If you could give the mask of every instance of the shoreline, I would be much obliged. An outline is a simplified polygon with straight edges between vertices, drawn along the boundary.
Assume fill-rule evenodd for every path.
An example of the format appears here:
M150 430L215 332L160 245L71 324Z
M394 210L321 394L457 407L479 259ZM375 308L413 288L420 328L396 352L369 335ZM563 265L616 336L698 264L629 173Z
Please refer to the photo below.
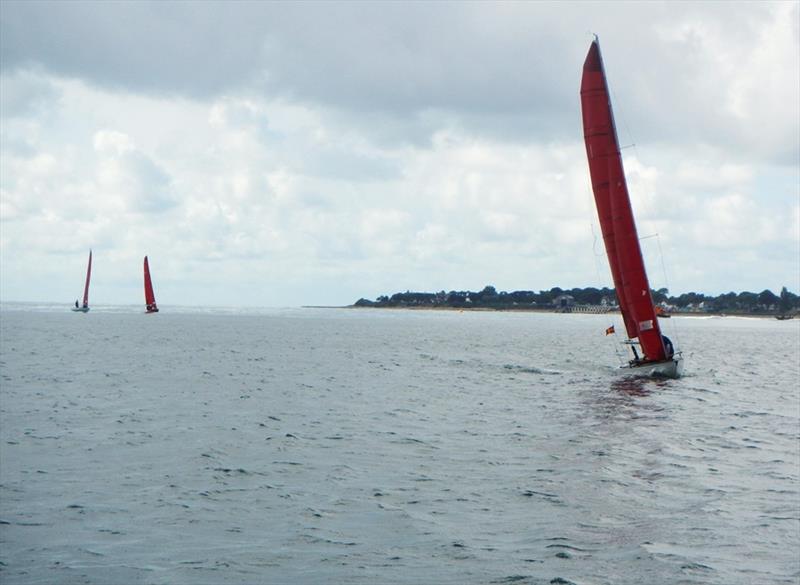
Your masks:
M575 311L568 311L546 308L533 308L529 307L509 308L431 306L361 306L353 304L341 306L302 306L302 308L315 309L338 309L371 310L423 311L468 312L509 312L561 314L570 315L605 315L622 316L618 310L612 310L605 312ZM707 312L672 312L669 317L661 317L661 319L675 317L734 317L778 320L776 314L770 313ZM785 320L794 320L793 316Z

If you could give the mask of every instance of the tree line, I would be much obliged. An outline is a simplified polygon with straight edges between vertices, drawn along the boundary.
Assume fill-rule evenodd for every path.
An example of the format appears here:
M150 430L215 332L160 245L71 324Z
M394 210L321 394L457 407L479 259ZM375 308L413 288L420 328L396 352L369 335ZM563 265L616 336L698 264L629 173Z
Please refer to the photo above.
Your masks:
M514 309L546 309L561 305L616 306L617 300L614 288L596 288L592 287L565 289L558 287L536 292L527 290L508 292L498 292L494 286L489 285L478 291L402 292L380 296L374 301L362 298L354 304L359 307L428 307ZM800 297L783 287L779 295L767 289L757 293L747 291L726 293L716 296L693 292L671 296L667 288L651 290L653 301L666 309L681 312L699 312L761 314L775 313L784 315L792 314L800 309Z

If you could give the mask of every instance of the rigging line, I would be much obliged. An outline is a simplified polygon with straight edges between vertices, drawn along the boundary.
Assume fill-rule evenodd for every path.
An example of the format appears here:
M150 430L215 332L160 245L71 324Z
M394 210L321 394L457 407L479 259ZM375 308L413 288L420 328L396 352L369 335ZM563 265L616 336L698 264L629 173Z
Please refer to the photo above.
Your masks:
M598 241L593 222L590 226L593 238L593 247L594 265L596 273L597 283L605 288L614 288L613 282L609 287L607 272L605 277L600 269L601 259L606 259L605 251L597 252L597 239Z
M594 223L590 223L590 228L592 233L593 241L593 245L592 247L595 258L604 257L606 252L602 251L598 253L597 248L597 242L598 238L596 233ZM598 277L600 275L598 269Z
M613 333L614 337L614 349L620 366L625 365L626 361L625 355L619 350L625 342L618 342L618 335L616 331L616 326Z
M613 282L611 287L608 287L607 276L603 277L600 268L601 257L605 259L605 252L597 253L597 235L595 231L595 227L592 221L590 224L593 238L593 251L597 282L607 288L613 288ZM625 365L626 361L625 356L619 351L622 344L619 340L617 329L620 326L624 326L624 323L620 323L619 316L612 313L610 315L611 326L614 330L613 337L611 341L618 361L620 366Z
M660 240L660 234L655 234L656 239L658 247L661 264L664 282L668 290L670 288L665 264L664 259L663 251Z
M590 216L589 221L590 228L592 235L592 248L597 281L602 287L615 289L613 282L609 284L608 280L609 276L607 267L604 265L604 270L601 271L600 265L602 261L601 258L606 259L605 243L603 249L598 252L598 237L595 227L595 216L592 209L594 205L587 208L587 212ZM624 327L624 323L620 323L621 317L620 313L611 313L610 316L611 325L614 329L613 337L611 341L620 366L626 365L626 359L620 350L621 344L618 337L617 329L620 325ZM590 187L589 191L590 199L594 204L594 190Z
M625 149L632 148L637 158L638 158L638 150L636 146L636 142L634 139L626 118L624 115L624 108L615 108L614 116L615 122L618 118L622 123L625 132L630 139L630 143L625 146L620 146L620 151ZM616 92L614 89L609 87L611 93L613 98L613 102L619 105L620 101ZM619 136L616 137L619 141ZM606 74L608 78L607 71Z
M627 121L625 114L626 109L621 107L617 107L614 112L615 128L618 119L622 124L625 133L629 139L630 143L625 146L620 146L620 151L627 149L633 149L634 155L636 159L641 160L639 154L636 142L630 127ZM621 106L621 103L616 92L612 86L608 85L608 89L613 99L613 102ZM606 77L609 77L607 69L606 71ZM619 141L619 136L616 137Z
M600 267L600 257L605 258L606 254L605 249L601 249L598 253L598 236L596 231L594 218L596 217L593 213L592 207L594 206L594 195L593 190L590 190L590 194L593 205L587 208L587 212L589 216L589 223L593 241L592 246L597 282L602 283L607 282L603 276Z
M664 282L667 289L669 292L670 288L665 262L663 251L660 240L660 236L656 233L658 247L662 270ZM677 322L673 322L670 318L671 323L670 326L672 334L675 340L675 345L680 347L680 338L678 331Z
M616 325L620 323L612 323L613 330L614 328L612 342L617 359L620 367L624 366L630 361L630 356L628 353L627 346L635 344L631 340L627 339L627 334L625 334L624 339L620 342L620 332L618 334Z

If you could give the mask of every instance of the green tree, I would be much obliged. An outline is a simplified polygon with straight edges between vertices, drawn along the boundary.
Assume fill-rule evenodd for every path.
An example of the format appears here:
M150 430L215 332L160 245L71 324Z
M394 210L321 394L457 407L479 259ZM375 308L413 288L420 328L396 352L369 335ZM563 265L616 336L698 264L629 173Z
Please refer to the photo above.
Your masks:
M758 302L763 308L767 308L778 303L780 299L771 291L766 289L758 295Z
M661 288L656 291L651 290L651 295L653 299L654 303L658 304L664 302L668 302L669 292L667 288Z
M722 311L729 311L734 310L738 308L737 298L737 294L734 292L730 292L719 295L714 301L714 305L717 310Z
M737 297L737 302L741 309L752 311L756 309L758 302L758 296L754 293L746 291L742 291Z
M792 293L788 291L787 287L783 286L781 290L779 304L779 310L781 314L786 314L790 312L797 302L797 296Z

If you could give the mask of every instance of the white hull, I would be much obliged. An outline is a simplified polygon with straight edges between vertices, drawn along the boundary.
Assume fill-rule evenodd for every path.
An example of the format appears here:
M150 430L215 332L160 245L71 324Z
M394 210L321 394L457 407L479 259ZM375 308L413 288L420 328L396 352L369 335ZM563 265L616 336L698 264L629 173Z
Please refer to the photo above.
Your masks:
M683 358L677 353L674 357L668 360L657 362L646 362L635 364L630 364L620 367L625 375L641 377L654 377L677 378L681 376L683 371Z

